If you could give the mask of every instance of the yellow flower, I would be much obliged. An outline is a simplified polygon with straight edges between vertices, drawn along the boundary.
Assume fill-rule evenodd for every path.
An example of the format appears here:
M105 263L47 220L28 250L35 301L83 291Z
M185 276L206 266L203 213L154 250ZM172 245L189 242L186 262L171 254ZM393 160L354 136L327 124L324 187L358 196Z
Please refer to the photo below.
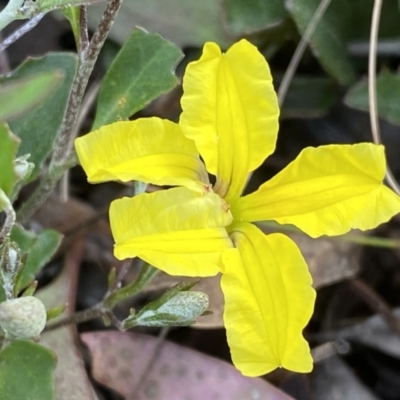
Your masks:
M286 168L252 194L241 197L247 178L274 150L277 137L279 110L268 65L256 48L242 39L223 54L215 43L207 43L199 60L188 65L183 82L182 114L178 124L157 118L149 118L111 124L76 140L76 150L90 182L137 180L153 184L179 186L171 189L114 201L110 208L110 220L115 243L115 256L120 259L137 256L172 275L207 276L222 272L221 284L225 299L224 321L234 364L244 375L257 376L279 367L306 373L313 368L308 344L301 334L312 314L315 296L310 275L300 251L291 239L281 234L264 235L252 222L265 220L294 225L313 237L343 234L352 228L371 229L400 211L400 198L382 184L385 171L384 147L367 144L322 146L318 148L307 148ZM212 189L204 166L217 179Z

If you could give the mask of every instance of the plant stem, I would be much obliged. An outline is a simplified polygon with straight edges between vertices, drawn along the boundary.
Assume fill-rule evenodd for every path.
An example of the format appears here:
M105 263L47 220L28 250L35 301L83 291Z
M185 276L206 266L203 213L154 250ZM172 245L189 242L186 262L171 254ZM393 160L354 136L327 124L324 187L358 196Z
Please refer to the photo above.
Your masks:
M97 29L92 38L89 46L86 51L82 51L77 73L74 80L60 132L56 139L51 164L57 165L62 164L71 147L74 136L70 133L73 133L87 84L95 63L121 6L123 0L111 0L108 4Z
M81 6L80 9L80 51L87 51L87 49L89 45L88 26L87 15L87 6Z
M2 228L0 232L0 246L2 245L5 239L9 236L13 226L14 226L16 219L16 215L12 205L9 199L6 195L3 190L0 189L0 208L4 211L6 216L5 221Z
M70 156L75 130L80 108L87 84L98 56L112 26L118 12L122 4L122 0L111 0L108 4L97 29L93 36L91 41L85 52L81 51L77 71L72 86L62 124L55 141L53 149L53 153L47 173L42 179L38 187L20 209L18 213L18 221L24 224L45 201L51 193L63 174L69 167L66 161Z
M115 291L107 296L103 304L105 308L111 309L118 303L123 300L132 297L141 291L159 272L159 270L152 266L145 264L142 268L136 280L130 284Z
M77 312L74 314L65 318L63 318L55 322L49 324L45 327L45 331L49 331L63 327L72 323L77 324L89 321L106 315L106 311L101 308L101 306L94 306L94 307L81 311Z
M1 52L5 50L10 45L15 42L25 34L34 28L41 20L44 16L45 15L44 13L40 13L34 17L15 31L9 36L1 42L0 46L0 50Z

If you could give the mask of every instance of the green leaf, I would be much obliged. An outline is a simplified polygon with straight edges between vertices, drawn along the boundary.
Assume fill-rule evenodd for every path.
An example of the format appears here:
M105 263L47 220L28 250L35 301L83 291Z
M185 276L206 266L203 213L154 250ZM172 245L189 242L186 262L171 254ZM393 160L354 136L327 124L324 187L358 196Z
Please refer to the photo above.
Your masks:
M80 26L80 7L67 7L69 8L60 9L63 14L68 20L71 26L72 31L74 36L77 48L80 49L81 47Z
M61 9L75 6L88 5L98 4L99 3L106 2L106 0L37 0L35 3L35 14L42 13L46 13L53 10L57 9Z
M221 21L221 8L218 0L203 0L199 1L179 0L143 0L141 1L128 1L124 2L114 24L109 37L121 45L130 34L132 29L132 25L140 26L150 32L157 32L181 48L189 46L201 47L207 41L215 41L222 47L228 47L232 40L227 34ZM89 19L89 24L92 29L96 28L104 9L104 6L95 6L90 8Z
M55 253L62 239L62 235L56 231L47 228L37 235L35 242L33 243L28 252L28 256L21 273L18 277L16 287L17 292L29 284L34 278L37 273L51 258Z
M313 78L305 76L295 76L290 86L281 111L281 118L317 118L325 116L338 98L338 93L336 84L331 79L325 78Z
M62 70L65 76L63 82L41 106L19 118L10 122L10 126L13 132L21 138L21 144L19 148L18 154L23 155L28 153L32 155L29 160L35 164L35 169L31 177L32 180L37 174L41 164L46 158L52 150L53 143L62 121L72 82L77 66L77 56L71 53L53 53L47 55L42 58L30 58L14 71L12 75L13 78L26 78L40 73L57 70Z
M253 33L258 31L274 27L281 23L287 18L288 14L285 9L283 0L224 0L225 15L227 23L227 25L231 32L237 36Z
M30 341L16 340L11 343L0 352L0 399L5 400L50 400L54 398L55 388L53 376L56 365L56 358L53 352L46 348Z
M349 31L352 21L351 19L352 15L350 6L348 0L337 0L332 1L324 15L319 22L317 27L310 40L311 48L315 56L319 61L324 69L342 85L347 85L353 82L355 78L353 67L348 57L346 48ZM286 5L296 24L302 36L305 32L315 11L320 3L320 0L288 0Z
M379 75L376 82L378 114L379 116L396 125L400 125L400 75L392 73L384 69ZM345 103L349 106L356 109L368 112L369 111L368 90L368 84L366 80L360 81L350 88L345 97Z
M127 40L108 70L100 90L97 111L93 129L97 129L103 125L128 118L136 112L144 108L149 102L172 89L179 82L174 73L175 67L182 56L181 52L175 45L156 34L149 33L140 29L135 29Z
M61 234L54 230L46 229L38 234L24 229L21 225L17 224L13 227L10 237L13 242L17 243L21 251L21 255L28 255L24 266L17 279L16 290L18 292L32 281L39 270L49 261L56 251L62 238Z
M14 162L20 141L16 136L14 136L6 124L0 124L0 188L4 191L7 196L10 196L12 192L14 186L17 181L17 176L14 170Z
M44 99L48 97L61 82L63 77L62 71L51 71L30 76L30 77L23 79L7 81L0 85L0 121L8 121L17 117L36 107L42 103Z

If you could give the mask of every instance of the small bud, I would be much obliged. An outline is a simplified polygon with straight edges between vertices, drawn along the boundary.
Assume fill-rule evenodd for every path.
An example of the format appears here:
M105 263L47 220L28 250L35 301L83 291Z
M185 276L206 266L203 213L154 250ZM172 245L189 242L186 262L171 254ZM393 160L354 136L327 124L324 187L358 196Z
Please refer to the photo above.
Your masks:
M5 291L7 298L12 298L16 279L17 275L21 268L23 264L21 262L21 252L17 244L13 242L7 237L0 248L0 283L3 287Z
M27 154L26 155L16 158L14 162L14 170L19 180L26 181L24 180L28 179L32 172L34 168L34 164L30 162L27 161L30 156L31 155Z
M11 274L15 274L19 271L20 253L19 248L15 245L12 241L8 247L8 252L5 257L7 261L6 260L6 264L4 267L5 270Z
M134 313L124 321L124 327L127 328L134 326L156 326L160 327L165 326L184 326L193 324L195 319L196 318L204 313L208 307L209 303L208 296L204 293L196 291L182 291L177 293L162 305L156 308L153 304L158 301L149 304L142 309L138 314L134 315Z
M8 300L0 303L0 326L4 332L7 339L25 339L37 337L44 329L46 322L46 310L42 302L38 298L31 296L24 297Z
M47 321L49 321L57 317L63 313L67 308L68 304L66 303L62 304L59 304L61 305L55 307L48 310L47 311Z

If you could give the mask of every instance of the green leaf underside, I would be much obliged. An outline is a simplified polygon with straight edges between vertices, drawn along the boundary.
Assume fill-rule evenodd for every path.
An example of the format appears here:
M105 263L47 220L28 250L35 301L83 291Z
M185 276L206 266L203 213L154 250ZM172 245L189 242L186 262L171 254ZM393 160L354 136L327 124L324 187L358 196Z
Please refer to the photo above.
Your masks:
M227 25L231 32L236 35L242 35L274 27L283 22L288 15L285 9L283 0L224 0L224 6Z
M330 78L314 78L303 76L295 76L292 82L282 107L281 114L281 118L317 118L325 116L333 104L334 104L338 97L337 85Z
M182 56L181 52L175 45L156 34L151 34L140 29L135 29L125 43L108 70L100 90L97 111L93 129L97 129L103 125L128 118L138 111L144 108L150 101L171 90L178 82L174 73L175 67Z
M350 29L350 38L353 40L361 40L365 43L368 43L371 29L371 20L374 0L358 0L354 1L348 2L351 9L352 23ZM398 22L400 18L400 10L395 1L383 1L382 4L379 31L379 41L383 38L394 38L400 35L400 26Z
M30 58L14 71L12 78L25 78L40 73L57 70L62 70L64 74L64 79L60 86L51 94L41 106L29 112L23 116L10 122L10 126L13 132L21 138L21 144L17 155L31 154L29 161L35 163L35 169L31 177L32 180L37 174L41 164L51 152L54 140L60 127L71 87L77 64L77 56L71 53L51 53L41 58Z
M0 124L0 188L4 191L7 196L11 195L13 188L17 180L17 177L14 171L14 160L16 156L20 140L12 134L10 130L6 124Z
M107 1L105 0L37 0L35 3L35 8L37 13L41 12L44 13L57 9L61 9L74 6L89 5L97 4L102 3Z
M50 400L54 398L54 386L53 375L56 364L56 358L53 352L42 346L29 341L15 340L0 352L0 399L5 400Z
M310 46L315 56L319 61L324 69L342 85L348 85L354 81L355 75L353 67L347 55L347 41L351 24L351 10L348 0L336 0L331 3L323 16L310 40ZM301 35L305 32L321 0L288 0L286 3L288 10L295 22Z
M233 41L228 35L221 22L221 7L219 1L213 0L192 1L184 0L147 0L145 1L130 1L124 2L111 31L109 37L122 45L131 32L133 26L140 26L150 32L157 32L167 39L171 41L181 48L188 46L195 46L200 47L207 41L215 41L225 48ZM93 29L98 26L98 22L104 10L104 6L95 6L90 8L89 19L89 26Z
M0 85L0 121L8 121L22 115L28 111L35 108L42 103L61 82L63 77L62 71L51 71L43 73L39 73L26 78L17 80L13 79L7 80Z
M389 72L391 71L384 70L379 75L376 82L378 112L379 116L396 125L400 125L400 75ZM350 88L345 97L345 103L351 107L367 112L369 111L368 90L368 84L366 80L360 81Z

